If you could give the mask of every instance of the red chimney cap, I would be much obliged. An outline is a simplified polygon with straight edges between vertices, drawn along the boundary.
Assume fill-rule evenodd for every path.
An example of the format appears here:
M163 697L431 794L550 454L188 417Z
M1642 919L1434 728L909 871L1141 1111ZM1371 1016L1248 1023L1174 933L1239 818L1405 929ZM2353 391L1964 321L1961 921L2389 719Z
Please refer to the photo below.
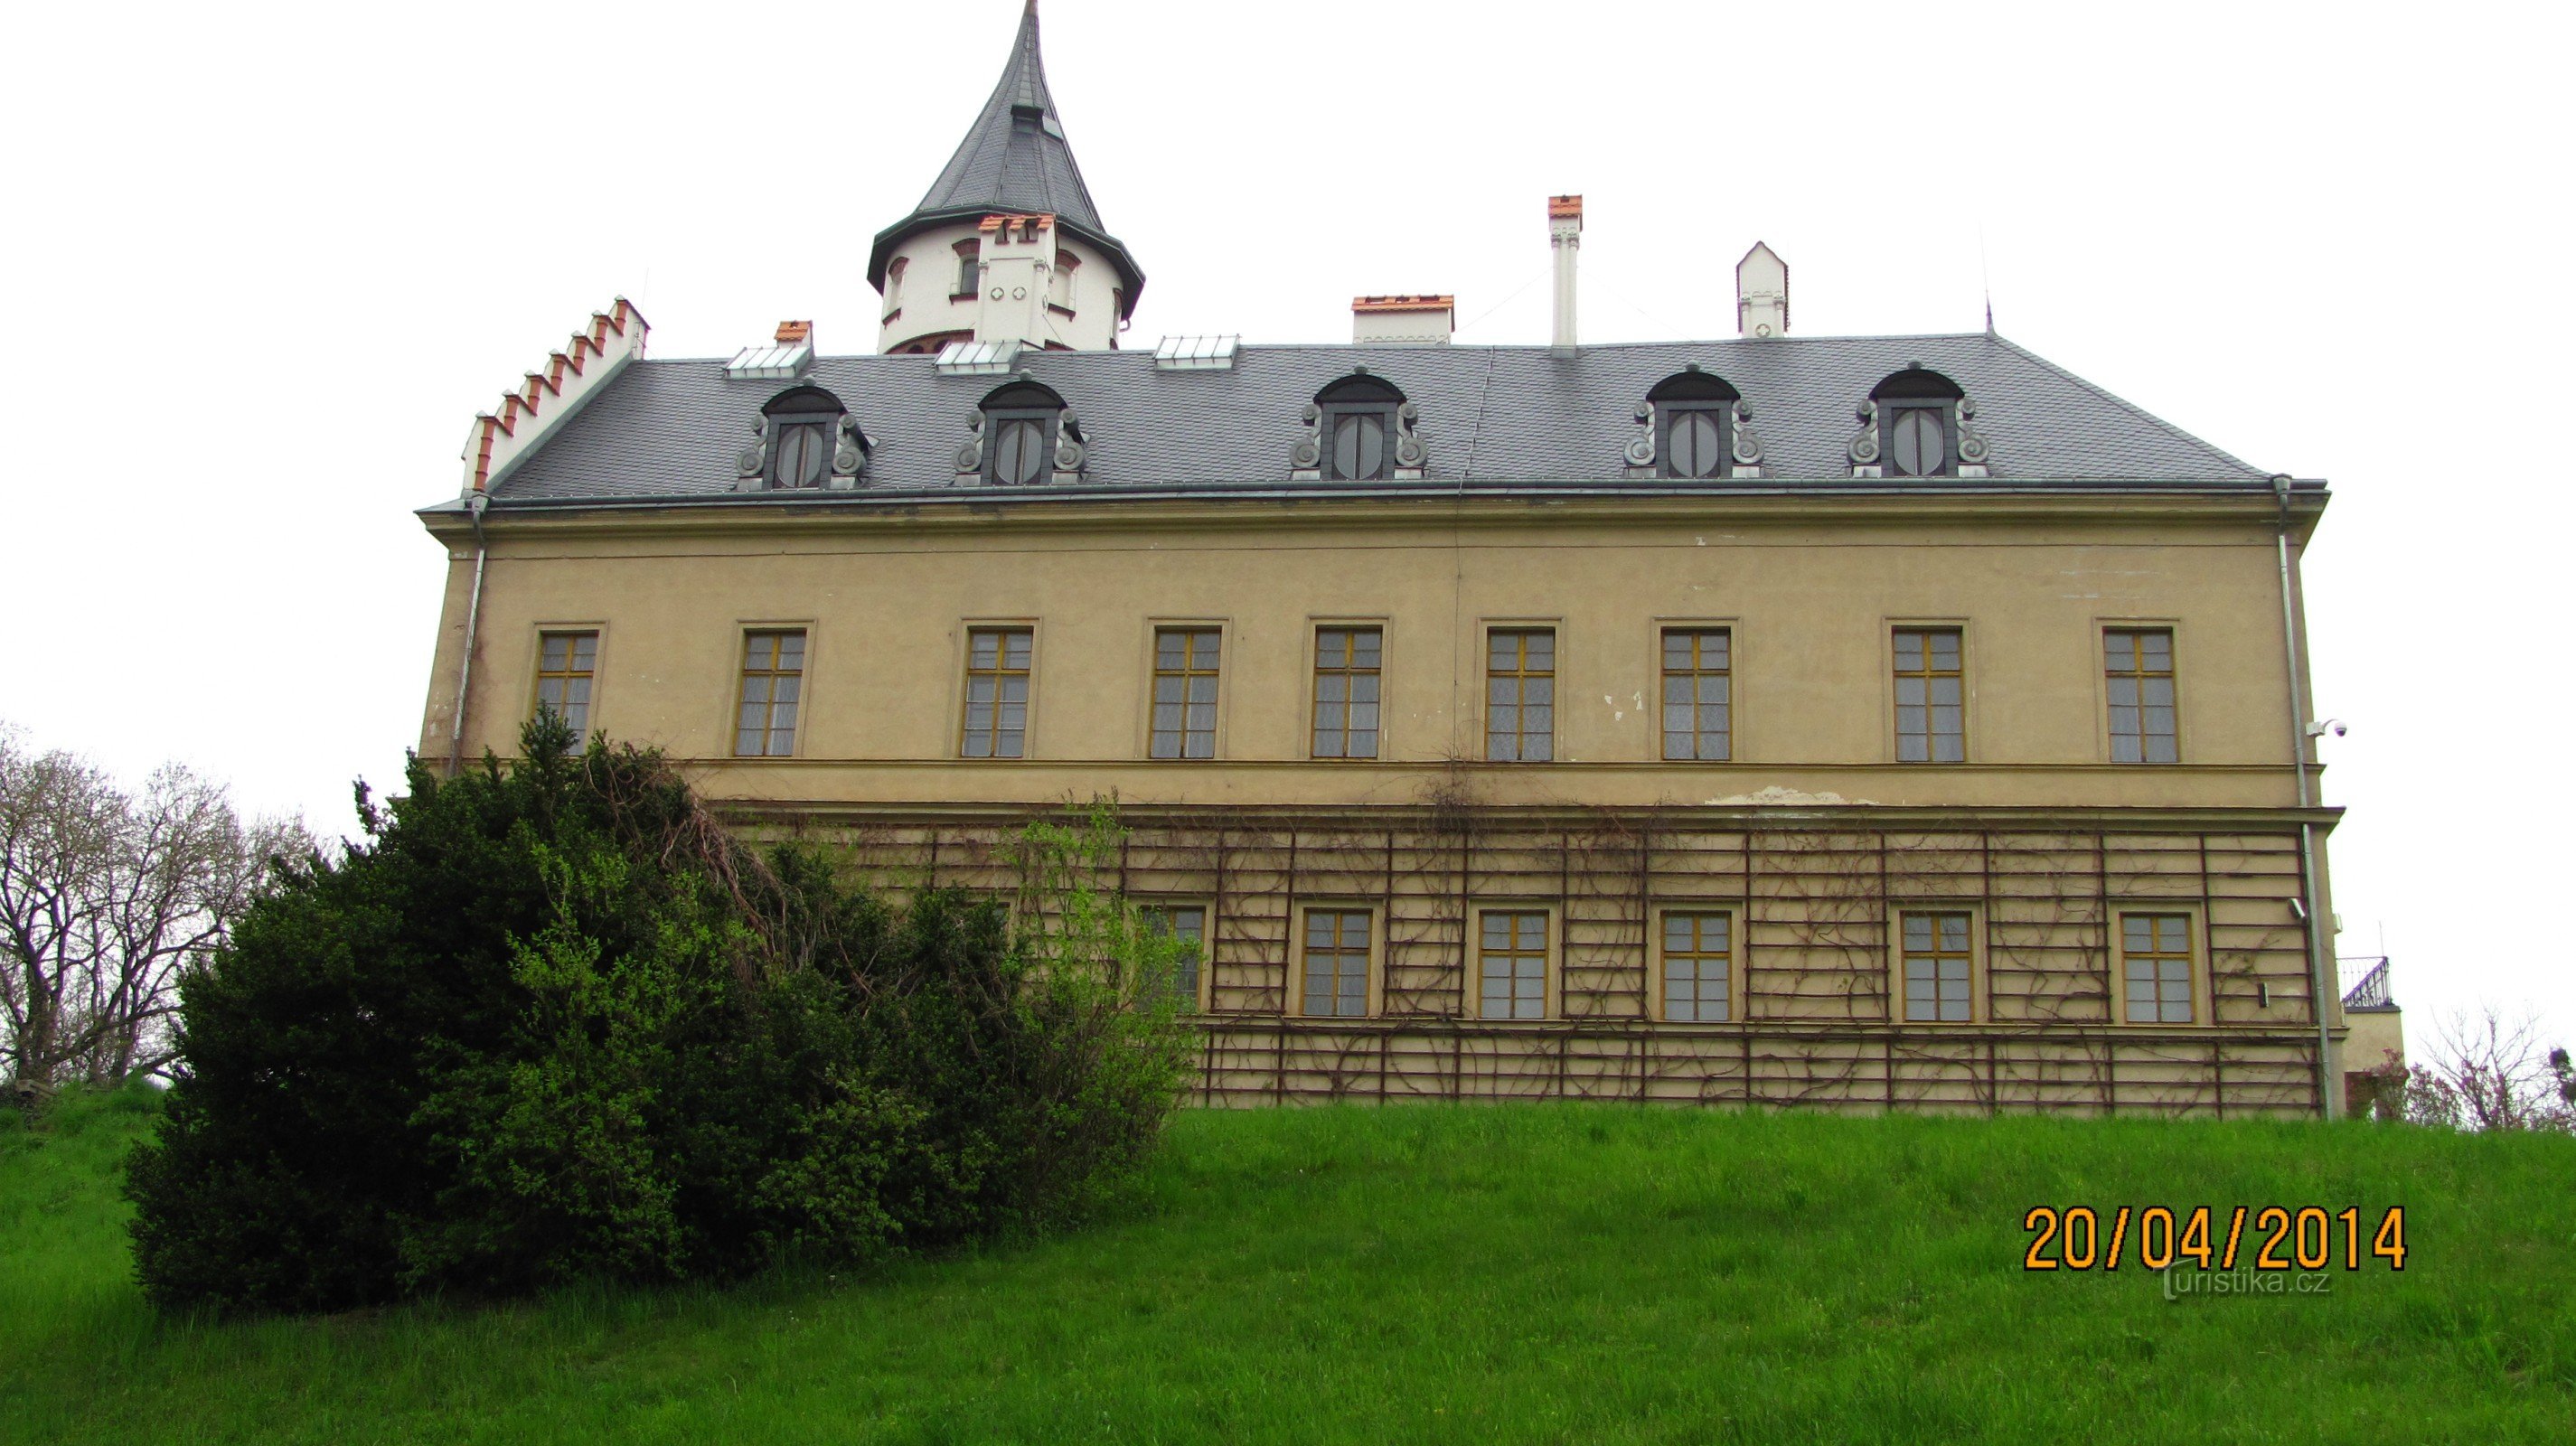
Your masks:
M1568 217L1579 218L1583 215L1583 201L1581 195L1559 195L1550 197L1548 203L1548 214L1552 219Z
M775 335L775 341L783 346L809 341L812 331L812 322L808 320L785 320L778 325Z
M1454 309L1454 295L1409 294L1359 296L1354 299L1353 308L1355 312L1390 311L1433 311Z

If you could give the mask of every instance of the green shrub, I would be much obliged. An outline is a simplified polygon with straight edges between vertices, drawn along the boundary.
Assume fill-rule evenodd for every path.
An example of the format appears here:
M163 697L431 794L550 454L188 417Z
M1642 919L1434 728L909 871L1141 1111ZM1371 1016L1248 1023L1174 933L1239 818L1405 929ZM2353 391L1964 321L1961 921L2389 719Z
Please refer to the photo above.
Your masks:
M593 741L583 752L549 715L522 738L526 762L441 780L414 759L406 795L379 812L359 793L365 835L340 860L304 859L243 919L229 947L183 987L181 1070L157 1136L129 1167L138 1275L156 1304L238 1309L330 1310L428 1292L513 1293L591 1277L643 1282L738 1274L792 1254L844 1263L1072 1218L1126 1175L1156 1138L1185 1078L1188 1044L1154 980L1172 961L1070 853L1096 855L1106 822L1028 834L1033 871L1050 879L1016 943L995 904L927 891L901 911L837 883L826 855L785 845L757 852L725 833L657 754ZM1069 961L1060 919L1087 930Z

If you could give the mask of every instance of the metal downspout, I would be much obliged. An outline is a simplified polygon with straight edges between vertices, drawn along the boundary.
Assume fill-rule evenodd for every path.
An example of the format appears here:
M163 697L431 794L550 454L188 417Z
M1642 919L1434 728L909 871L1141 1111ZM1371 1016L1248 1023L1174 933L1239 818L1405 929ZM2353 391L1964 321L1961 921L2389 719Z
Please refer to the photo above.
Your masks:
M2277 474L2272 480L2279 506L2276 530L2276 545L2281 593L2291 737L2299 807L2303 814L2315 804L2309 772L2307 711L2300 690L2301 673L2288 544L2290 524L2291 478ZM2319 918L2313 825L2303 818L2299 826L2302 922L2311 972L2312 1004L2317 1030L2317 1074L2322 1119L2337 1118L2330 1053L2329 982L2321 938L2325 921Z
M476 540L476 553L454 709L451 719L451 745L447 774L451 778L460 774L462 761L462 736L465 723L472 659L477 637L480 595L482 591L488 546L481 521L488 504L486 495L478 492L469 500L468 509Z

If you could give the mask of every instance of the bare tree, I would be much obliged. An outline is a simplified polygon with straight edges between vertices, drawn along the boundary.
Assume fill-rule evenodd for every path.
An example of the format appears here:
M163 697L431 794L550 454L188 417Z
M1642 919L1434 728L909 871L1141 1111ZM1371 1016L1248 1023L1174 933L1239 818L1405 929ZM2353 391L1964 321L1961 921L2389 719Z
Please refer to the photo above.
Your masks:
M70 1082L112 1083L169 1065L178 980L212 954L254 895L276 856L303 854L313 846L299 822L242 820L219 786L177 765L164 766L132 793L94 764L61 750L33 756L0 730L0 1076L20 1098L38 1095Z
M2509 1018L2491 1006L2475 1014L2453 1013L2438 1024L2427 1063L2414 1066L2405 1085L2405 1118L2417 1122L2474 1130L2576 1130L2576 1079L2567 1071L2565 1050L2543 1051L2535 1022L2527 1016Z

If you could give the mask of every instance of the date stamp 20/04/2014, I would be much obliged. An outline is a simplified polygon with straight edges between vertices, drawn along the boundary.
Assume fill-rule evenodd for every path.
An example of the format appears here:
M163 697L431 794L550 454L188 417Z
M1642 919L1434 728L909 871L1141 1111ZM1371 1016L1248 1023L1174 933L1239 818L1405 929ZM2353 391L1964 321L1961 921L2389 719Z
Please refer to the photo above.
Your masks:
M2027 1211L2022 1227L2033 1235L2024 1259L2025 1271L2119 1270L2127 1257L2149 1270L2166 1270L2181 1261L2203 1271L2231 1272L2240 1269L2240 1253L2251 1248L2245 1267L2257 1272L2320 1271L2338 1263L2347 1271L2360 1271L2368 1260L2383 1262L2392 1272L2405 1269L2404 1206L2390 1206L2368 1232L2369 1247L2363 1248L2367 1223L2360 1207L2237 1206L2222 1215L2206 1205L2179 1210L2162 1206L2101 1208L2079 1205L2060 1208L2042 1205Z

